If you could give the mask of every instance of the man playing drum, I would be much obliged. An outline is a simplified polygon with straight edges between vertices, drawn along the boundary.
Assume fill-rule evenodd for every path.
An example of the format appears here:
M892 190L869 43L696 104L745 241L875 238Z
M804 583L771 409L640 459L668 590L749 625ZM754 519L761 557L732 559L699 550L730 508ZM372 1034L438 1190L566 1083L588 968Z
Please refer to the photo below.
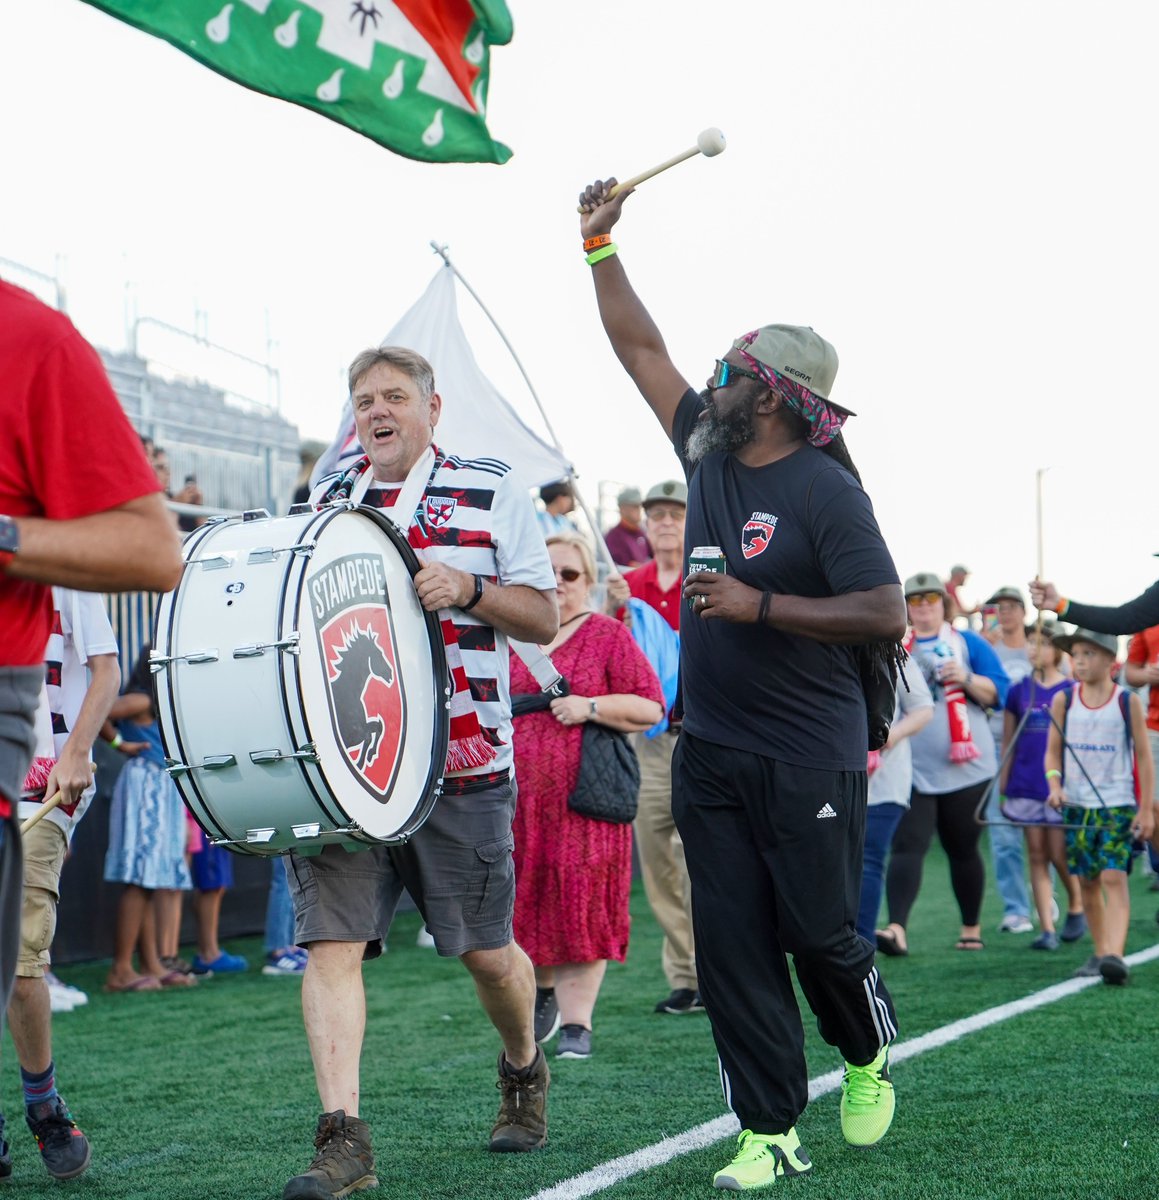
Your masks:
M304 1017L322 1108L311 1166L286 1184L283 1200L341 1196L376 1184L369 1128L359 1115L359 1069L366 1017L361 962L379 955L403 887L413 896L442 956L458 956L474 979L480 1001L503 1041L498 1066L502 1105L489 1142L492 1151L529 1151L545 1144L548 1066L533 1037L534 975L530 961L512 939L514 884L511 823L514 810L507 638L548 643L558 628L553 572L529 496L501 461L450 457L432 441L442 406L429 363L413 351L388 347L362 352L350 366L349 382L358 439L367 454L349 472L319 483L313 502L350 498L389 512L425 564L413 580L424 609L439 613L452 670L451 737L443 793L426 823L408 843L352 853L333 845L314 857L293 853L287 862L296 915L296 940L311 951L302 989Z

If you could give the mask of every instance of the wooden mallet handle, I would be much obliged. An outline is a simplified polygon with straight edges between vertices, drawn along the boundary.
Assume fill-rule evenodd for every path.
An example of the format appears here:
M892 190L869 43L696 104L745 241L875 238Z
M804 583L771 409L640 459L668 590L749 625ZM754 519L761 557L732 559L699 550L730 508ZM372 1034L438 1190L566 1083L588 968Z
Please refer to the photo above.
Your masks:
M27 834L30 829L38 823L62 802L62 793L58 790L51 797L44 801L38 809L21 824L20 831L22 836Z
M723 152L726 146L724 135L719 129L712 128L702 131L697 140L697 145L652 168L614 185L608 192L608 199L649 179L699 154L712 157ZM577 212L584 213L584 206L577 206Z

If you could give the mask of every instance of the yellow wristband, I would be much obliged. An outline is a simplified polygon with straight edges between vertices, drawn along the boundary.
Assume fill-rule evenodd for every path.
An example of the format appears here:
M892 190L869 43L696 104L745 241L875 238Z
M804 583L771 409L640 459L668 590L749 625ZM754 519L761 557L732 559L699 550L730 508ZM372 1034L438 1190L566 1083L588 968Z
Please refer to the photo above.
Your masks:
M585 260L589 266L593 266L604 259L616 254L618 249L617 245L613 242L594 251L586 255Z
M1045 772L1045 776L1048 780L1052 778L1062 778L1062 772L1057 769L1050 769Z
M114 737L114 738L108 741L108 745L113 749L117 749L123 744L123 738L118 732Z

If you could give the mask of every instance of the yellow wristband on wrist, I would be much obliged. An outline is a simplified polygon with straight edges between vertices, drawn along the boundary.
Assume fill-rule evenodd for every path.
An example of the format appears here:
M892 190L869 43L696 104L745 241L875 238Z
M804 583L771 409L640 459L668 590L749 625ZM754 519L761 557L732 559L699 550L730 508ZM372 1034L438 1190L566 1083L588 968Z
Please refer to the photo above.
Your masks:
M1057 769L1050 769L1045 772L1046 779L1057 778L1062 778L1062 772Z
M590 267L605 259L616 254L618 249L617 245L613 242L590 253L585 256L585 260Z

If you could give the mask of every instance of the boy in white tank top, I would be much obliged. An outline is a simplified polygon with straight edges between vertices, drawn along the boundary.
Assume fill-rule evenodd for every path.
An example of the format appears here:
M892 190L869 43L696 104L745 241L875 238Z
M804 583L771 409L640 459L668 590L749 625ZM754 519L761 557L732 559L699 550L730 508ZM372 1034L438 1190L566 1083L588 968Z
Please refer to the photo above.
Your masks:
M1059 693L1054 699L1045 763L1050 792L1048 803L1062 813L1065 824L1069 871L1079 879L1095 953L1075 975L1101 975L1106 984L1125 984L1129 972L1123 957L1130 913L1127 879L1133 841L1144 841L1152 835L1155 773L1148 747L1144 709L1138 697L1124 692L1110 677L1118 651L1115 637L1081 630L1054 642L1072 655L1077 686L1072 694Z

